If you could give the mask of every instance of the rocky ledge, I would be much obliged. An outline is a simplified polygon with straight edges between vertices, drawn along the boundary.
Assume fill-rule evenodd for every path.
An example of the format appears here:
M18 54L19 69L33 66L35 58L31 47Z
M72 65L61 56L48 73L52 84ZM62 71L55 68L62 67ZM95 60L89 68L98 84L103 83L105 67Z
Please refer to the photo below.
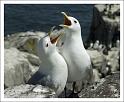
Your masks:
M87 40L87 44L90 45L90 43L95 43L96 39L97 41L98 39L101 44L105 44L107 47L111 47L115 45L117 39L118 41L120 38L120 5L116 4L106 4L104 5L95 5L93 9L93 16L92 21L90 34Z
M112 73L112 74L107 76L104 78L103 78L97 83L91 86L89 86L81 91L81 93L79 93L79 97L84 98L119 98L120 96L120 73L118 72L114 72L116 73Z
M34 92L31 90L38 86L26 85L28 84L26 84L33 74L38 70L40 62L41 63L42 63L39 59L36 52L36 45L40 37L44 35L46 33L40 32L39 31L38 36L36 32L30 32L30 35L36 35L34 36L29 36L29 32L22 32L24 33L14 34L6 38L5 39L5 45L4 52L5 50L4 61L5 62L4 69L4 79L5 93L4 91L5 97L56 97L56 95L49 96L52 94L50 93L45 94L41 91L44 91L46 87L49 90L47 87L39 86L42 87L41 90L40 92ZM119 83L120 79L119 76L119 72L116 74L114 73L120 70L119 61L120 58L119 53L120 52L118 48L112 48L108 53L107 55L105 54L101 51L93 49L87 49L87 51L89 54L91 58L93 67L93 74L94 82L97 83L85 88L80 92L78 96L80 97L119 97L120 93L119 94L120 87ZM76 83L76 90L78 91L83 88L82 81ZM69 86L67 83L68 92L67 90L68 95L70 94L70 90L72 90L71 83ZM115 92L109 89L112 88L118 92L113 93ZM114 81L118 81L117 82L115 86ZM58 96L61 97L65 97L62 95ZM107 92L103 91L106 89ZM22 40L17 40L20 38ZM91 88L95 87L94 88L94 89ZM76 97L78 97L77 96L73 96ZM19 93L18 91L19 89ZM109 90L109 94L108 92ZM101 94L102 92L102 96Z
M103 78L98 82L92 85L88 86L81 91L80 93L76 94L74 94L73 98L77 98L77 96L81 98L119 98L120 96L120 73L118 72L114 73L111 73L113 74L106 76L108 77ZM22 84L18 86L16 86L10 87L6 89L5 88L4 95L7 98L57 98L57 97L54 91L51 89L47 87L39 85L33 86L35 85ZM69 90L67 90L67 97L66 98L71 98L69 97L68 96L70 95L71 91ZM58 97L62 98L65 98L64 92Z
M56 96L55 92L51 89L50 88L39 85L33 86L35 85L27 85L29 84L22 85L24 84L21 85L12 87L5 89L4 94L5 94L5 98L55 98Z

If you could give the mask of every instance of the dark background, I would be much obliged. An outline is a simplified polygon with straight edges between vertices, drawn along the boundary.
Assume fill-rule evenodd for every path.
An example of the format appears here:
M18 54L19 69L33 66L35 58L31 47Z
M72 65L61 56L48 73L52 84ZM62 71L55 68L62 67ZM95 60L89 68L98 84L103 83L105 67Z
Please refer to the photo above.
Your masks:
M5 33L4 35L16 33L20 32L31 31L39 31L48 32L51 27L53 26L57 26L62 23L63 23L63 15L60 13L63 11L72 16L78 19L81 25L82 29L82 37L85 41L89 34L92 17L93 11L93 5L71 4L33 4L5 4L4 9L4 15L5 25L4 29Z

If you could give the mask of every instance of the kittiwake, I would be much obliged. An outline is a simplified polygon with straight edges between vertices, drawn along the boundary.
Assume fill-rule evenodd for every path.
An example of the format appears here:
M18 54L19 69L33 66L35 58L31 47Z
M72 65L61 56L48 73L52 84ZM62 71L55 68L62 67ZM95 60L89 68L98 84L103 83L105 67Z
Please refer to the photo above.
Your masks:
M44 36L46 37L41 38L38 44L38 55L42 62L40 65L39 69L32 77L28 82L30 84L40 84L44 86L47 86L55 90L56 94L59 95L61 94L65 87L67 80L68 74L68 70L67 65L64 59L58 52L56 46L57 41L59 37L55 39L53 40L55 41L51 41L49 35Z
M93 48L96 50L98 50L99 46L99 40L95 40L97 41L95 42Z
M93 72L91 64L91 60L90 57L87 52L85 48L84 47L81 35L81 27L78 20L76 18L68 16L65 12L62 12L62 13L64 16L64 24L59 25L64 28L65 33L64 37L65 39L63 41L63 45L61 51L60 51L62 55L65 59L67 63L68 69L68 77L67 82L74 82L82 80L84 82L89 81L87 82L91 82L92 78ZM73 93L74 91L75 83L74 85L73 83Z

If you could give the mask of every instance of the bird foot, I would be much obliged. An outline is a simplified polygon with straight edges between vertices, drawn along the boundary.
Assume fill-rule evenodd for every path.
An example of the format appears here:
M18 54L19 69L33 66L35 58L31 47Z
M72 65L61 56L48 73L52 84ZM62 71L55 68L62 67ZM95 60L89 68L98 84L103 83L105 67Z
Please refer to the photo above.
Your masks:
M68 97L69 98L79 98L78 93L76 93L72 92Z

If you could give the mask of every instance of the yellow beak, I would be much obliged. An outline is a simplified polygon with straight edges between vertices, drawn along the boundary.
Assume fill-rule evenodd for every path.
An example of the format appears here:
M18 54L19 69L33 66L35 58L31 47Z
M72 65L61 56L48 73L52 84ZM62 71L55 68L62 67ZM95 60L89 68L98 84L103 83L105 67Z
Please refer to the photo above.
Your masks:
M62 27L67 27L67 29L70 25L71 27L71 20L70 22L69 17L65 12L61 12L64 16L64 24L63 24L58 25Z
M57 37L53 38L50 38L52 44L54 44L58 42L63 33L59 34Z

